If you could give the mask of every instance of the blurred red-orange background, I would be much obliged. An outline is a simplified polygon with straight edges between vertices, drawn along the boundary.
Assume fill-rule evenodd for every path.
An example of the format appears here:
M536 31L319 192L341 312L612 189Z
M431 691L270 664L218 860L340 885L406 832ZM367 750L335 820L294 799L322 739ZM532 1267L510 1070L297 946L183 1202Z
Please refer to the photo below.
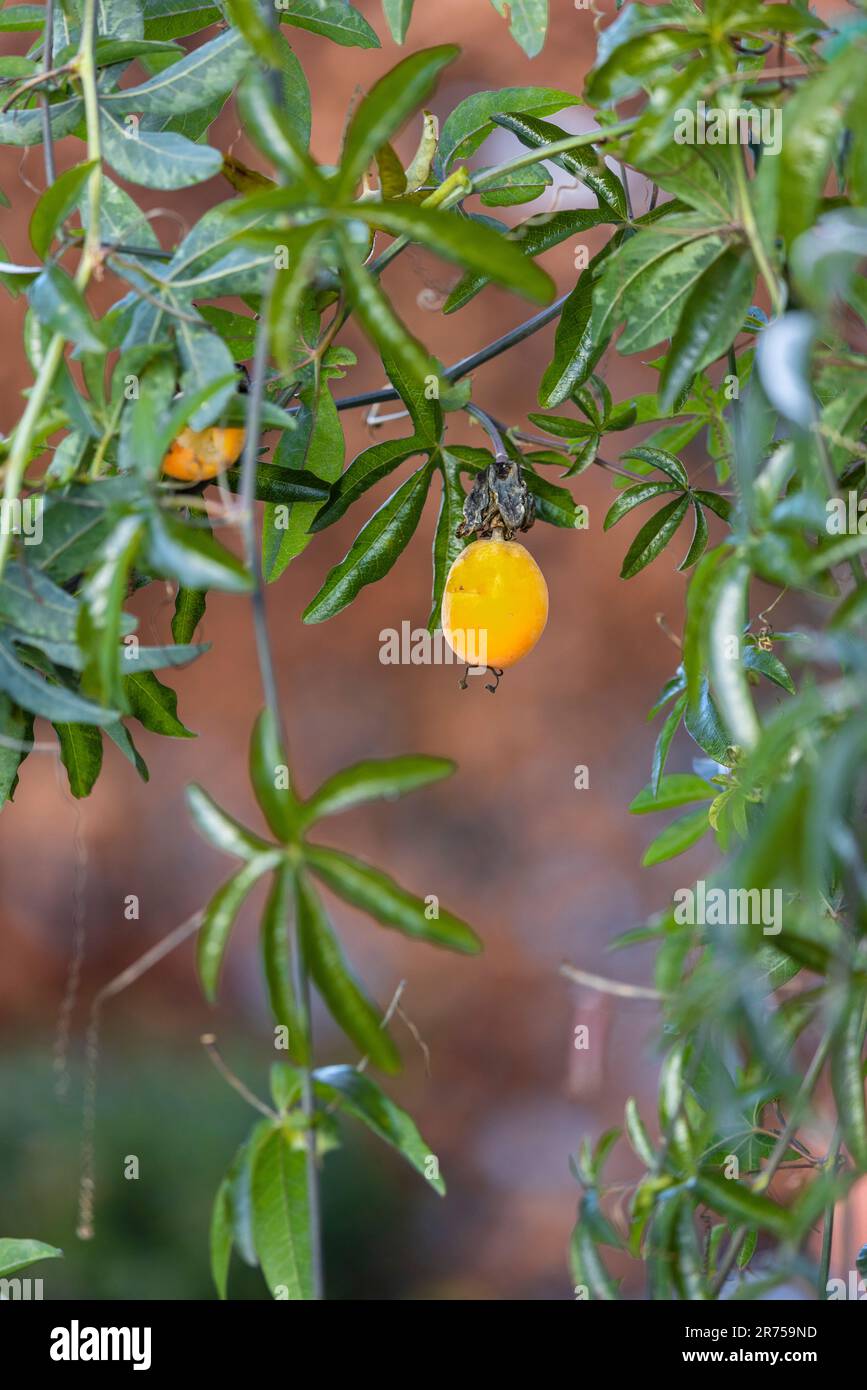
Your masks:
M713 860L707 847L657 869L640 870L640 854L659 824L627 816L627 804L646 782L656 729L644 717L679 656L656 616L680 631L684 582L675 571L688 542L680 536L665 557L628 584L617 573L637 521L602 534L611 480L593 468L571 486L590 513L589 532L536 526L528 541L549 582L551 619L537 650L490 696L476 680L462 693L455 668L380 664L380 631L427 621L435 500L432 496L415 539L389 575L328 624L302 626L300 612L388 489L385 485L301 555L268 594L268 610L294 769L303 791L352 760L416 751L451 756L459 767L452 779L397 804L378 805L328 823L328 841L376 862L420 895L434 894L474 925L486 944L480 959L466 959L407 942L334 900L329 903L353 963L383 1007L404 979L403 1006L430 1052L430 1074L410 1032L395 1022L407 1069L390 1090L416 1117L446 1176L450 1196L440 1204L393 1154L360 1148L323 1180L343 1193L330 1199L331 1286L353 1297L570 1298L567 1245L578 1193L566 1162L581 1140L621 1121L625 1097L637 1093L653 1129L656 1007L577 990L557 974L563 960L626 980L648 982L651 959L644 949L606 956L609 939L641 921ZM180 715L199 737L186 742L136 736L152 772L145 786L110 744L94 796L75 804L55 756L35 753L26 762L15 801L1 815L0 1010L9 1078L24 1057L26 1087L14 1087L2 1151L13 1173L0 1198L0 1229L66 1246L65 1291L82 1296L208 1296L205 1229L214 1183L253 1116L214 1074L198 1042L203 1030L216 1031L225 1059L262 1093L274 1055L257 954L255 897L235 932L217 1011L201 1002L189 943L108 1007L101 1065L105 1078L97 1124L97 1226L103 1202L112 1217L111 1270L100 1267L100 1236L86 1251L74 1241L81 1040L88 1002L98 988L204 902L232 867L198 837L185 809L184 788L197 780L241 820L257 823L246 774L248 733L261 701L248 602L214 595L199 633L212 650L176 677ZM474 90L536 84L579 92L596 46L591 13L556 0L545 52L530 63L485 0L417 1L408 49L454 40L463 48L432 103L441 119ZM456 269L414 248L386 272L385 285L410 325L446 363L473 351L534 312L533 306L492 288L453 317L429 309L459 278ZM311 81L316 158L334 161L349 105L400 57L375 3L359 6L383 38L381 50L344 49L299 30L286 30ZM524 426L554 340L551 326L477 373L473 398L501 419ZM74 1015L70 1096L59 1106L51 1086L51 1048L71 950L76 892L87 936L81 999ZM14 207L0 212L0 236L13 260L28 260L27 221L43 177L39 152L0 151L0 181ZM2 425L15 422L29 377L16 348L25 305L5 299ZM143 207L173 207L189 222L230 192L215 180L178 195L131 190ZM184 1278L171 1282L175 1226L158 1215L182 1180L189 1186L181 1219L195 1230ZM145 640L166 641L173 595L155 586L132 601ZM640 360L609 357L601 366L617 401L651 386L655 376ZM343 392L381 386L381 371L351 324L343 339L360 354ZM209 140L262 168L229 106ZM324 1013L316 1012L320 1059L355 1061ZM574 244L568 243L544 257L561 293L574 282ZM358 411L343 414L349 459L370 442L371 431ZM451 442L483 442L466 416L451 415ZM175 1155L156 1192L152 1154L167 1143ZM504 156L514 141L503 131L481 151L486 164ZM120 1182L122 1157L134 1151L142 1162L139 1183ZM216 1143L197 1106L228 1117ZM92 300L102 310L122 291L108 278ZM615 1179L637 1171L627 1151L611 1161ZM688 770L693 746L677 743L670 766ZM61 168L82 157L69 139L58 147ZM631 1296L643 1293L638 1271L620 1266ZM573 109L554 119L579 130L588 113ZM575 1051L574 1029L589 1024L590 1050ZM631 189L637 211L645 208L649 190L636 178ZM165 245L177 235L174 221L153 222ZM140 899L140 920L125 919L124 899ZM411 127L397 144L408 157L419 132ZM575 768L589 767L589 789L575 789ZM553 195L567 208L584 194L567 189ZM494 210L515 222L536 208ZM6 35L7 51L25 51L21 35ZM45 1210L55 1224L29 1229ZM585 239L593 251L603 242L604 230ZM363 1250L341 1235L359 1229Z

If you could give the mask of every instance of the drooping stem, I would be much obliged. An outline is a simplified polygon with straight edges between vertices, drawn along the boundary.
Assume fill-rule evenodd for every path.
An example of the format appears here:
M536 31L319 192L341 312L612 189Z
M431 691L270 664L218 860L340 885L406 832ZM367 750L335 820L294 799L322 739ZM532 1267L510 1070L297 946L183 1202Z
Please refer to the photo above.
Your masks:
M836 1202L832 1199L825 1207L823 1224L822 1247L820 1261L818 1291L821 1298L826 1298L829 1278L833 1241ZM825 1170L835 1171L841 1151L841 1141L838 1127L834 1135L824 1167Z
M784 309L779 283L766 254L764 244L755 217L746 171L740 145L731 146L733 165L741 223L760 274L768 289L774 315L779 316Z
M494 447L494 458L504 460L508 458L508 452L497 424L490 415L476 405L468 404L465 408L466 413L479 421L488 435Z
M273 270L263 292L249 389L245 447L242 463L240 492L246 562L253 578L252 606L258 661L266 706L287 760L288 745L281 713L272 652L268 630L260 543L255 508L256 476L268 351L268 311L276 274ZM305 1122L307 1191L311 1237L311 1273L314 1299L321 1300L324 1294L319 1177L316 1152L315 1103L311 1061L301 1068L302 1087L301 1107ZM293 934L293 968L295 992L308 1032L308 1056L312 1057L312 1039L310 1029L309 978L296 928Z
M42 112L43 150L44 165L47 185L51 186L55 182L56 173L49 97L47 92L43 92L40 97ZM54 0L46 0L43 36L43 55L42 72L44 81L50 72L53 58Z

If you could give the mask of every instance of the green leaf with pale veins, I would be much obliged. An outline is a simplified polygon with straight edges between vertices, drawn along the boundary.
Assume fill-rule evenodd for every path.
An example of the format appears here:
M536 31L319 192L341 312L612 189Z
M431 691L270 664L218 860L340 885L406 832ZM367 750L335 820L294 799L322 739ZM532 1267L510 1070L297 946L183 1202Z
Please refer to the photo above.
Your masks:
M177 693L161 683L152 672L146 671L123 676L123 690L126 704L133 716L149 731L169 737L191 738L197 736L186 728L177 717Z
M255 1247L272 1299L310 1300L313 1296L312 1263L312 1242L305 1151L293 1139L291 1132L282 1126L276 1127L257 1144L253 1157L252 1172L252 1209Z
M307 30L327 38L340 46L352 46L366 49L380 47L380 42L375 32L360 12L345 0L282 0L277 15L280 22Z
M64 1257L62 1250L37 1240L29 1239L0 1238L0 1277L9 1277L18 1271L42 1260L60 1258Z

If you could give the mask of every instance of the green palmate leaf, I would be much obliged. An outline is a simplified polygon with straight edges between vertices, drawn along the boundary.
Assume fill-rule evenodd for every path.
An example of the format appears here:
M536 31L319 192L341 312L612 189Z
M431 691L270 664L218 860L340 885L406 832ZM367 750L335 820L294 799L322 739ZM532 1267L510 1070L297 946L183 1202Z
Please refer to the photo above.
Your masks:
M364 48L378 48L380 44L377 35L359 11L344 0L282 0L277 12L280 22L305 29L323 36L342 46L352 46Z
M619 351L629 353L650 347L673 334L684 306L694 287L710 264L722 254L727 244L721 235L709 234L706 218L696 213L670 215L626 240L618 250L608 258L594 293L590 330L595 340L608 336L624 318L628 321L619 342Z
M89 161L75 166L61 174L53 184L49 186L39 199L31 216L29 230L31 243L37 255L42 259L46 256L58 227L74 210L93 169L97 167L97 161Z
M867 1168L867 1108L865 1104L863 1052L864 1042L864 991L853 989L846 999L834 1032L831 1053L831 1078L840 1124L849 1151L860 1172Z
M463 100L452 112L442 126L437 159L438 172L443 176L455 158L466 158L473 153L493 129L493 116L504 112L515 113L522 112L539 116L544 116L576 104L579 100L571 93L545 87L512 87L494 91L476 93Z
M673 808L690 802L710 800L715 794L713 787L702 778L691 774L672 774L661 779L655 789L652 783L645 787L628 807L631 814L644 814L654 811Z
M63 1250L37 1240L28 1239L0 1238L0 1277L6 1278L31 1265L45 1259L63 1258Z
M735 556L718 570L711 602L712 608L708 638L710 676L717 698L721 717L732 744L749 751L754 745L759 735L759 726L742 661L743 633L746 621L747 598L750 575L747 563Z
M291 934L295 895L294 870L290 862L283 862L275 872L261 922L261 949L270 1005L274 1019L288 1031L288 1052L293 1061L301 1065L308 1063L310 1056L308 1023L302 1006L296 998L293 982Z
M440 1195L445 1195L445 1185L439 1174L438 1161L420 1135L414 1122L408 1114L388 1098L377 1084L353 1067L341 1065L318 1068L313 1073L315 1092L324 1100L338 1103L339 1107L363 1122L380 1138L397 1149Z
M435 48L426 49L405 58L374 84L367 96L357 107L348 128L344 142L336 190L338 196L349 196L378 151L394 136L404 123L430 97L441 71L458 57L459 49L453 45L442 45Z
M362 992L349 970L337 940L329 924L320 900L302 873L296 876L296 923L301 939L304 957L317 989L335 1020L360 1051L385 1072L393 1073L400 1069L400 1057L375 1008Z
M86 723L104 726L115 723L119 717L118 711L104 708L73 693L64 686L50 682L19 662L12 647L0 638L0 688L19 706L54 723Z
M711 1209L736 1222L767 1231L783 1240L791 1233L793 1221L791 1213L784 1208L778 1206L768 1198L754 1192L738 1181L725 1179L714 1174L704 1173L691 1181L695 1192Z
M552 161L586 185L595 193L599 201L600 210L608 213L614 222L626 218L626 207L623 186L615 174L606 167L601 156L593 148L580 148L553 157ZM494 117L497 124L511 131L529 148L540 148L566 138L569 133L556 125L531 116L510 113Z
M177 717L177 695L173 690L162 684L151 671L144 671L123 676L123 692L126 705L132 714L148 730L165 736L187 738L196 736L185 727Z
M67 772L69 787L74 798L79 799L89 795L100 773L103 753L101 730L93 725L74 724L54 724L59 739L61 760Z
M98 326L93 319L82 292L71 278L58 266L50 265L41 273L28 289L28 298L40 321L72 342L82 350L104 353L106 349Z
M378 510L360 533L344 560L331 570L319 592L308 606L303 615L304 622L320 622L333 616L349 604L363 587L382 578L391 568L413 534L418 524L433 474L433 465L428 463L413 474Z
M469 926L440 907L437 899L419 899L408 893L382 872L343 853L317 845L306 845L305 860L314 871L333 891L371 915L382 924L429 943L472 954L481 951L481 943Z
M554 286L549 276L524 255L514 243L477 221L461 218L457 214L415 207L410 204L380 203L354 206L353 213L371 224L398 235L405 235L430 247L446 257L485 274L492 280L544 303L549 302L554 293Z
M334 815L374 799L394 799L449 776L455 771L455 764L447 759L415 755L364 761L342 770L328 779L304 804L302 821L305 825L329 815Z
M278 839L286 843L292 837L299 821L299 806L293 788L285 750L282 746L271 712L266 709L260 713L253 730L250 747L250 777L257 799L270 828Z
M543 48L547 31L548 19L548 0L492 0L494 7L501 16L508 16L510 33L514 40L530 58L537 56Z
M751 255L743 249L732 249L713 262L701 277L687 300L660 377L659 400L661 411L671 411L696 373L727 351L742 328L750 304L755 282L755 268Z
M227 1282L233 1243L233 1235L231 1193L231 1184L228 1178L224 1178L217 1191L212 1211L209 1239L211 1273L220 1299L225 1300L227 1296Z
M642 858L642 866L651 866L677 856L686 851L704 835L709 827L707 810L703 808L677 819L668 826L648 847Z
M654 560L670 542L680 525L689 506L689 499L685 494L668 504L655 514L640 530L626 554L621 569L621 578L627 579L633 577Z
M187 788L187 802L194 821L201 834L216 847L226 853L250 860L270 851L273 847L228 815L200 786L194 784Z
M312 1265L312 1242L305 1152L293 1143L291 1132L282 1126L272 1130L256 1145L252 1171L252 1205L255 1246L265 1279L273 1299L305 1300L313 1298Z
M410 23L414 0L382 0L383 13L386 19L392 37L397 44L403 44Z
M269 871L276 868L282 860L279 852L272 851L249 860L241 869L221 886L205 908L197 943L197 967L204 993L209 1002L215 1003L219 977L228 941L238 913L245 899L258 880Z

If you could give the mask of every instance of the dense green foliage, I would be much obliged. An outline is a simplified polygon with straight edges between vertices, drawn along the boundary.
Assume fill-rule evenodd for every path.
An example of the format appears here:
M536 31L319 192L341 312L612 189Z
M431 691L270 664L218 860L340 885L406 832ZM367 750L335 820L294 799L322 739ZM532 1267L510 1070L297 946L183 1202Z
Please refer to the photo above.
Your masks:
M624 581L664 555L684 521L678 568L690 572L681 662L651 713L664 714L647 787L630 808L637 814L690 806L649 845L646 864L668 860L711 833L721 853L712 888L779 895L781 919L683 921L675 906L623 940L657 942L656 986L665 1018L658 1140L629 1101L625 1134L647 1171L618 1217L607 1206L604 1163L616 1133L575 1160L583 1195L572 1244L574 1283L595 1299L619 1296L599 1247L646 1260L653 1299L716 1297L738 1268L749 1296L799 1275L824 1288L828 1265L806 1257L807 1235L867 1166L863 1049L867 1016L865 874L861 832L867 528L857 507L867 479L867 296L857 266L867 255L867 21L856 13L829 30L802 5L730 0L627 6L603 32L583 96L538 85L470 95L437 127L423 108L457 50L448 44L405 56L354 106L337 164L318 163L309 149L310 92L288 38L296 25L343 45L376 46L374 29L344 0L291 0L270 12L249 0L196 10L179 0L55 0L51 46L42 42L46 10L27 4L3 12L8 27L35 32L28 57L4 60L0 142L45 147L47 185L30 222L35 264L0 266L6 288L29 299L25 345L34 380L22 418L2 447L6 523L23 497L42 502L43 538L30 549L8 523L0 534L0 802L12 797L39 716L54 725L74 796L93 790L107 735L146 778L133 729L185 738L173 691L154 674L199 656L195 635L209 588L253 596L267 709L252 734L251 778L272 839L244 828L195 787L189 801L199 830L242 864L203 912L198 969L210 999L239 905L258 878L272 875L261 940L275 1026L289 1057L272 1068L272 1103L229 1169L214 1206L211 1260L223 1296L233 1247L260 1265L275 1297L319 1297L317 1170L339 1108L365 1123L442 1191L438 1165L411 1121L360 1068L315 1068L309 1033L308 979L360 1053L388 1073L400 1064L386 1026L353 977L312 881L318 879L381 924L459 952L479 947L464 922L409 895L381 871L307 839L313 821L374 797L398 795L449 774L448 762L411 756L339 772L306 801L293 788L267 649L260 594L322 530L352 510L357 539L306 606L304 621L326 621L387 572L412 539L433 483L440 489L429 626L437 626L445 576L457 553L464 484L493 454L446 443L446 417L469 406L473 359L444 366L405 328L379 278L405 245L416 242L457 263L463 275L443 307L452 315L493 282L545 306L555 289L535 257L600 225L611 234L562 301L489 350L489 358L556 316L555 345L529 419L551 442L481 414L492 439L520 460L541 521L580 530L581 510L562 481L600 464L616 486L606 531L638 507L651 513L625 552ZM206 483L180 487L160 474L164 454L181 429L245 423L246 457L224 477L241 498L245 564L213 537L205 508ZM405 438L374 443L345 467L340 408L336 385L356 363L338 335L351 314L383 367L410 420ZM177 189L221 175L233 191L168 250L118 178L147 190ZM155 579L178 584L171 644L140 646L127 595ZM561 207L508 228L494 210L535 200L552 184L552 164L595 196L595 209ZM606 352L657 353L657 390L614 402L601 362ZM208 130L230 96L268 171L248 169L208 143ZM827 1073L839 1117L825 1153L813 1154L797 1134ZM701 106L721 127L746 107L760 115L748 144L709 132L681 141L683 115ZM541 1L510 6L511 32L530 57L543 47L547 6ZM788 1208L767 1194L775 1173L793 1158L814 1170ZM797 632L775 633L766 614L780 594L803 595ZM495 129L512 133L515 151L499 165L466 165ZM551 117L584 101L597 120L589 134L570 135ZM68 135L84 143L81 162L55 178L52 143ZM94 275L118 284L114 306L97 321L86 296ZM691 771L667 768L681 723L700 749ZM636 425L650 427L613 470L600 451ZM406 37L411 0L384 0L385 19L397 42ZM405 169L390 142L410 120L418 127L418 152ZM365 520L365 492L394 473L396 490ZM653 190L647 211L635 213L625 170ZM238 359L253 364L249 391L238 392ZM261 539L255 535L252 499L264 503ZM802 1062L803 1039L815 1033L813 1061Z

